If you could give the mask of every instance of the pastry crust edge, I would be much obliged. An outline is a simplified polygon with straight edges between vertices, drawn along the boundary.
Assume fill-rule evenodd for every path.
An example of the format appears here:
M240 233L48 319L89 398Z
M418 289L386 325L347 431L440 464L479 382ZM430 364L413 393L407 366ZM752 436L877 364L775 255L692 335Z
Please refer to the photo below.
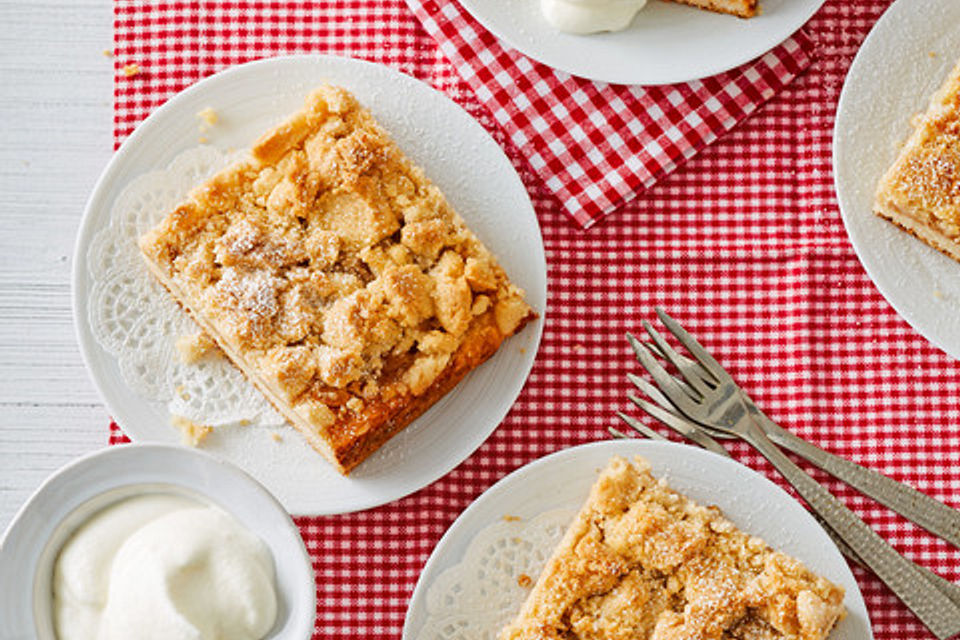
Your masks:
M958 243L929 223L919 221L914 217L903 212L893 204L878 199L874 204L873 211L876 215L888 221L951 259L960 262L960 243Z

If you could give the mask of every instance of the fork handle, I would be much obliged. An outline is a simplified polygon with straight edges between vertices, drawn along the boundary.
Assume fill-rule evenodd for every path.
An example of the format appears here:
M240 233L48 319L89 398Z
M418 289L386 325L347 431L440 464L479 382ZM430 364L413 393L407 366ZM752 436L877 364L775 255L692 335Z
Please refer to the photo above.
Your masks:
M790 483L835 532L839 534L861 560L887 585L939 640L947 640L960 632L960 607L927 580L917 579L918 574L912 563L899 553L855 514L793 462L766 436L754 421L742 436L764 456Z
M778 425L758 410L757 417L765 433L772 441L806 459L814 465L943 539L960 549L960 512L905 484L899 482L874 470L864 467L844 458L830 453L802 439Z

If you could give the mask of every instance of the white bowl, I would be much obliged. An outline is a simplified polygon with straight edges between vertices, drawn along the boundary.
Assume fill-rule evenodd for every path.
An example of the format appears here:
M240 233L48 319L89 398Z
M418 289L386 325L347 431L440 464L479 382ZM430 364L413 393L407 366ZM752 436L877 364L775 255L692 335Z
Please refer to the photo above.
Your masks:
M52 474L19 510L0 542L0 638L15 640L53 640L51 580L54 562L61 546L79 526L95 512L120 499L157 489L197 497L230 513L269 547L275 564L279 616L267 639L306 640L312 636L316 610L314 572L298 530L279 502L253 478L236 467L200 451L170 445L142 444L110 447L79 458Z

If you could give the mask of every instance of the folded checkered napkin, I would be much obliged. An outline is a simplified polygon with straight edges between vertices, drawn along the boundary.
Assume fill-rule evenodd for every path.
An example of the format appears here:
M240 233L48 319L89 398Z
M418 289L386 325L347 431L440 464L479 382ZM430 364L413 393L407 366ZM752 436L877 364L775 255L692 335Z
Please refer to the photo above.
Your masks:
M746 117L810 65L814 43L801 31L760 58L724 73L698 81L672 85L644 87L597 83L561 72L532 60L502 44L454 0L407 0L414 14L530 164L578 225L586 228L645 190Z

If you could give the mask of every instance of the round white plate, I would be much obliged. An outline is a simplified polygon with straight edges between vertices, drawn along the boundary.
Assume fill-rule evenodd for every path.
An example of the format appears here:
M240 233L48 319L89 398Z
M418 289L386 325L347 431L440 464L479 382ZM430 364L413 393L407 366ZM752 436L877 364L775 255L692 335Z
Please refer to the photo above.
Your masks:
M505 343L494 357L469 375L458 387L346 477L341 476L292 429L277 443L266 429L238 427L205 442L203 449L237 464L263 483L292 514L331 514L365 509L400 498L439 479L472 453L502 421L524 384L537 352L546 304L546 264L540 230L526 190L500 147L473 118L448 98L423 83L383 66L336 56L299 56L268 59L236 67L201 81L167 102L139 126L110 161L88 202L77 240L73 277L74 319L83 356L112 416L135 441L180 442L165 407L140 397L126 385L116 361L98 345L91 332L87 299L95 277L88 269L87 251L92 237L108 220L113 201L129 182L145 172L167 166L178 154L197 145L197 112L209 106L221 117L214 131L205 134L222 149L245 149L265 130L300 108L308 91L325 82L341 85L353 92L373 113L405 151L445 193L454 207L493 252L542 317Z
M848 73L839 102L834 132L833 161L836 191L843 219L852 244L867 273L890 304L919 333L952 356L960 359L960 265L872 212L875 188L911 131L910 118L925 109L932 93L941 85L960 54L960 3L955 0L900 0L892 5L876 24L859 51Z
M763 13L749 20L659 0L650 0L625 31L580 35L561 33L547 23L540 10L540 0L505 2L501 0L459 0L469 13L491 32L510 46L530 57L556 69L593 80L624 84L656 85L683 82L707 77L728 70L763 54L782 42L805 23L825 0L760 0Z
M279 502L251 477L237 468L198 451L164 445L129 445L104 449L75 460L49 477L21 508L0 541L0 637L21 640L49 640L53 638L49 598L53 564L59 549L77 527L96 512L117 500L148 491L183 492L210 502L233 516L267 545L274 559L279 603L277 621L268 638L308 640L312 635L316 611L314 571L298 530Z
M503 519L506 513L527 521L543 513L559 509L579 510L599 472L615 454L626 457L640 455L650 461L654 475L666 478L671 487L702 504L715 504L741 529L762 538L770 545L802 561L812 570L845 588L847 616L830 635L831 640L869 640L873 637L864 601L849 567L826 533L806 510L784 491L761 475L734 461L691 446L642 440L619 441L611 440L570 448L537 460L508 475L485 492L462 513L439 542L421 573L406 615L403 636L405 640L419 639L426 616L426 598L429 588L441 573L459 563L477 532Z

